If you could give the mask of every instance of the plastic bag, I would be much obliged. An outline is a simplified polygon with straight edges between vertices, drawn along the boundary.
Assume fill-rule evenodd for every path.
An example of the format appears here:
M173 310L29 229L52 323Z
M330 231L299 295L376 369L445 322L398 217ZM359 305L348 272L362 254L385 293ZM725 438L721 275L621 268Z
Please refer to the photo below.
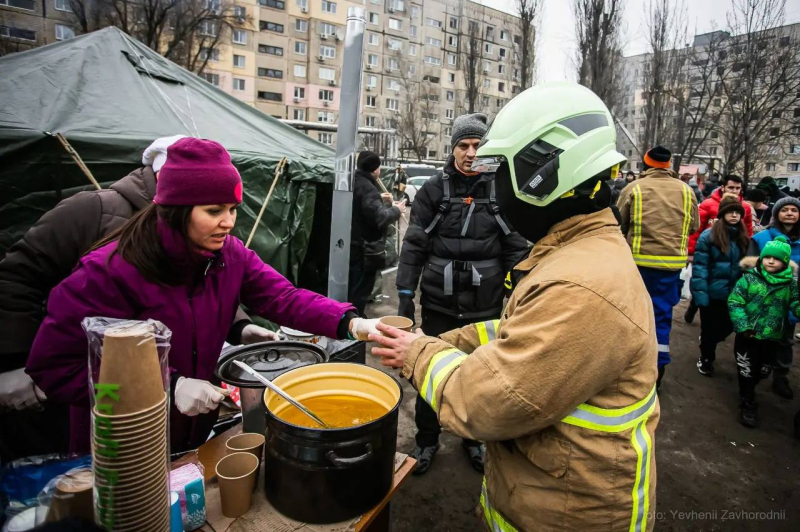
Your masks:
M692 268L692 264L687 264L687 266L682 269L680 274L681 288L681 299L687 300L691 298L690 283Z

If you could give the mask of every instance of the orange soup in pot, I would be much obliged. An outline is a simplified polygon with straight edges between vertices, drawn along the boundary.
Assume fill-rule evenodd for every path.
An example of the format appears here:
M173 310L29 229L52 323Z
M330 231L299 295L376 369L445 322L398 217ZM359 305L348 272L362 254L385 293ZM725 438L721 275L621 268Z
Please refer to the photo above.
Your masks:
M365 424L384 416L388 411L384 406L372 400L360 397L347 395L329 395L315 397L302 400L299 402L311 411L332 428L347 428ZM290 405L282 411L278 417L284 421L296 425L311 428L322 428L314 421L294 406Z

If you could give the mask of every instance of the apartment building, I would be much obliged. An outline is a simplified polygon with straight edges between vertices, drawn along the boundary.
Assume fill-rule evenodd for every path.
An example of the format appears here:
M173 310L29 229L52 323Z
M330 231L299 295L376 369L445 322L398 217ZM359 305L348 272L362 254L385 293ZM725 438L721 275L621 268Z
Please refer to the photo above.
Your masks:
M233 0L236 23L221 36L221 43L213 50L202 51L209 58L201 77L235 97L276 118L331 125L338 122L342 64L347 13L351 6L363 6L367 18L363 64L363 96L360 126L377 130L397 129L408 106L420 104L414 99L424 92L428 137L424 156L428 159L445 159L450 150L451 122L469 109L468 88L471 82L479 86L474 108L493 117L519 89L518 17L466 0L286 0ZM78 32L67 0L0 0L0 42L22 49L72 37ZM391 158L411 157L396 135L362 134L362 144ZM327 145L335 145L336 134L330 126L327 131L313 129L313 124L306 124L307 133ZM467 62L480 62L474 83L465 76ZM226 0L204 0L217 10ZM470 41L476 41L477 52L469 53ZM425 90L408 90L421 84Z
M708 94L721 80L719 73L729 81L738 75L740 58L735 56L735 49L743 38L721 31L695 35L691 48L693 52L678 75L677 82L671 89L673 93L680 88L686 91L689 106L697 102L710 105L710 110L696 126L695 155L692 160L683 159L682 164L695 164L724 173L725 148L719 125L716 121L724 118L727 101L723 91L715 92L711 98ZM769 175L781 178L800 175L800 91L796 98L787 100L788 109L773 112L774 126L782 130L793 125L793 135L781 135L758 156L759 163L751 165L750 175L757 178ZM620 100L614 111L617 120L623 124L637 145L641 146L645 136L647 95L646 81L651 65L651 55L647 53L623 58L623 83L620 87ZM789 44L800 36L800 23L768 30L781 46L777 49L784 53L793 54L800 63L800 51ZM618 126L617 144L619 151L629 159L625 169L640 171L643 165L636 148ZM670 99L667 110L661 120L676 127L680 122L680 106ZM717 57L708 57L707 49L714 49ZM789 80L789 84L796 86L800 80ZM709 60L714 70L709 71ZM675 151L676 146L667 146ZM741 168L732 170L741 173Z

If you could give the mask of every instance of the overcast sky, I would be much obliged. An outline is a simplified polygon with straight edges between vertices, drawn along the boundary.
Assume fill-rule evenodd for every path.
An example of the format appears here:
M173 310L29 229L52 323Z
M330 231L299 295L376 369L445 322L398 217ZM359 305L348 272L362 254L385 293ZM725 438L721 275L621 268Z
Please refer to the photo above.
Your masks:
M544 0L544 10L540 23L540 31L537 44L537 74L536 78L537 82L572 80L576 80L574 59L576 44L572 8L573 0ZM725 29L727 23L725 14L731 4L731 0L706 0L702 1L686 0L690 34L707 32L713 29ZM624 55L635 55L646 51L646 43L644 35L646 0L627 0L623 43L625 41ZM481 4L515 14L515 0L476 0ZM787 23L800 21L800 0L787 0Z

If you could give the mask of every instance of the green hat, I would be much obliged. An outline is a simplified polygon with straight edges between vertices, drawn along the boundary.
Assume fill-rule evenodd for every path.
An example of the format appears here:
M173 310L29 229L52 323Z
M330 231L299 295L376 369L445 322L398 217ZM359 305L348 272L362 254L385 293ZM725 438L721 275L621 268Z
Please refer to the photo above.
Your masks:
M760 254L760 259L767 257L773 257L781 261L787 265L789 264L791 255L791 247L787 238L783 235L779 235L774 239L766 244Z

